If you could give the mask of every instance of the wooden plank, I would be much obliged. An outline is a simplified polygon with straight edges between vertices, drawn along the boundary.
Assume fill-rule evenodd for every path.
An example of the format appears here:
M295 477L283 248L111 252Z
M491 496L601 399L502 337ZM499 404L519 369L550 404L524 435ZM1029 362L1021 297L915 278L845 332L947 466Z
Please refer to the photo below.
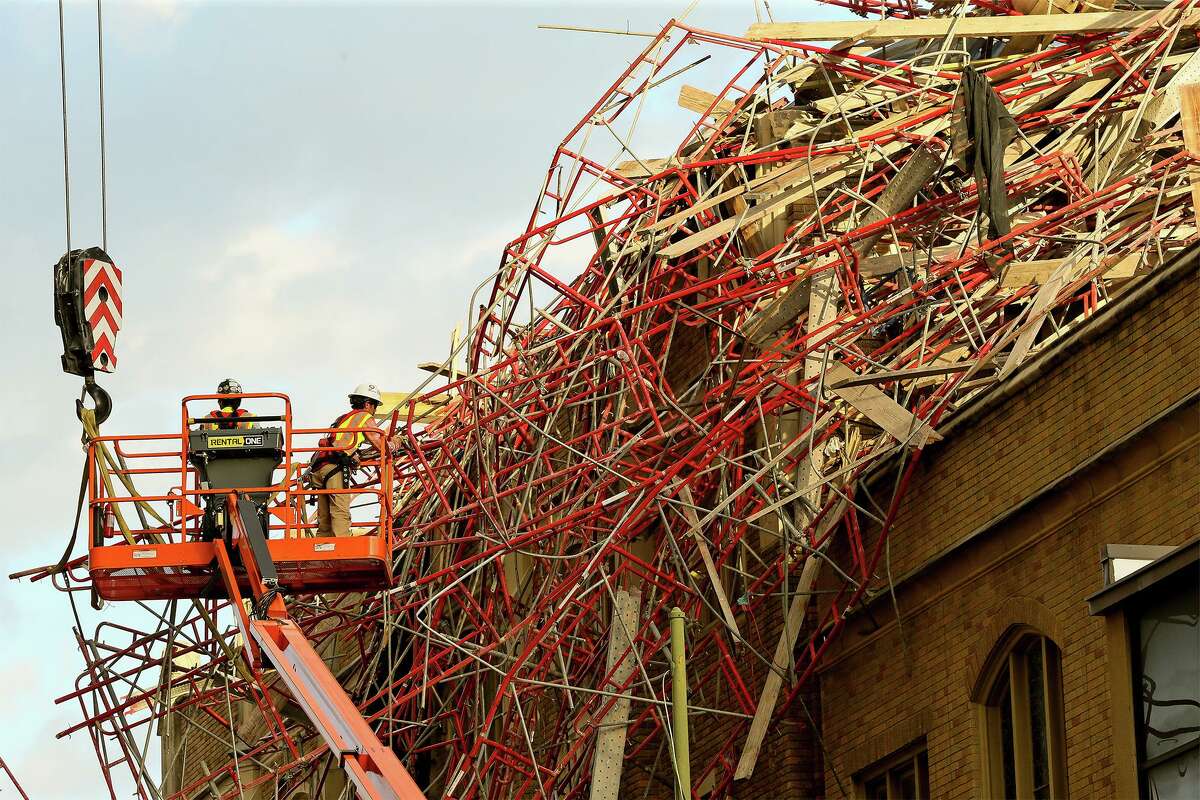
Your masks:
M794 650L820 568L820 558L810 554L806 560L784 624L747 738L735 770L734 780L744 780L752 775L772 718L784 677L784 669L791 664L791 655ZM809 314L805 329L811 334L838 316L838 283L832 272L813 277L804 295ZM825 452L819 448L810 453L793 477L803 488L805 500L813 507L820 507L822 472ZM814 541L827 541L826 534L841 521L846 508L846 500L840 500L835 508L823 519L813 537ZM819 375L822 367L824 352L819 347L805 358L802 380L807 381ZM785 440L797 433L797 426L780 425ZM791 504L787 503L782 513L790 513ZM807 420L793 418L796 424L804 424ZM813 420L812 424L819 428L821 420Z
M1066 259L1033 260L1022 262L1013 262L1006 267L1001 280L1001 288L1009 291L1031 284L1044 284L1054 272ZM1142 263L1143 255L1140 251L1120 256L1115 256L1108 260L1109 265L1101 276L1106 279L1120 279L1132 277L1138 266Z
M842 379L831 385L830 389L834 390L866 385L872 385L882 382L896 380L907 380L963 372L974 366L974 362L954 364L917 367L909 369L879 371Z
M949 35L968 38L1087 34L1129 31L1147 25L1157 25L1164 28L1175 18L1175 14L1156 11L1104 12L1019 16L995 16L868 20L859 20L752 24L745 37L752 40L812 41L834 41L853 38L863 41L884 43L902 39L944 38ZM1194 29L1200 25L1200 12L1189 8L1181 22L1184 29Z
M1014 8L1025 15L1040 14L1072 13L1077 10L1078 4L1073 0L1014 0ZM1044 37L1032 36L1023 36L1010 39L1002 49L1001 55L1006 56L1031 52L1039 47L1044 41Z
M785 671L789 666L811 597L812 588L819 576L821 559L810 555L805 561L797 587L791 601L782 631L772 658L771 667L764 684L746 742L734 773L734 780L743 780L752 776L760 750L770 724L782 685Z
M630 701L628 694L616 700L606 713L597 722L596 746L594 754L590 800L618 800L627 732ZM616 589L607 655L607 672L613 672L609 686L600 688L618 692L633 673L636 659L633 654L624 654L631 644L631 636L637 629L640 604L640 590ZM617 665L623 654L625 659Z
M448 378L452 378L455 373L443 362L420 362L416 365L418 369Z
M631 179L637 179L646 178L659 173L671 167L675 163L673 158L652 158L639 160L629 160L618 163L615 168L616 172L624 177Z
M382 402L373 416L378 419L382 419L390 417L393 411L399 407L400 413L400 421L406 421L409 408L409 400L417 395L412 393L392 392L385 391L380 393ZM433 404L426 402L419 401L414 404L412 421L423 423L431 422L441 418L445 412L444 404Z
M728 100L720 99L715 95L699 88L684 84L680 88L678 99L678 105L682 108L702 114L724 115L734 108L734 103Z
M1002 380L1016 370L1031 348L1044 320L1046 314L1061 289L1069 280L1077 262L1075 257L1065 259L1046 279L1035 296L1026 321L1014 344L1011 352L997 377Z
M873 422L898 440L905 441L912 435L912 445L919 447L930 441L938 441L943 437L877 388L865 385L851 385L845 388L836 388L837 384L859 377L845 365L835 362L827 366L825 379L831 390Z
M742 637L736 618L726 595L718 572L706 542L701 533L700 521L695 511L695 503L689 487L684 483L680 488L680 497L686 505L681 508L696 542L710 582L716 595L721 612L727 626L739 642Z
M1063 258L1041 260L1033 260L1021 262L1013 262L1005 267L1001 281L1001 288L1008 290L1019 288L1033 283L1042 284L1062 264Z
M958 256L960 248L952 245L934 247L931 252L924 250L910 251L861 258L857 268L861 277L876 277L892 274L902 267L915 266L920 267Z
M1180 87L1181 120L1183 128L1185 145L1188 151L1194 156L1200 156L1200 84L1185 84ZM1193 166L1188 168L1188 175L1192 190L1194 211L1200 219L1200 170Z

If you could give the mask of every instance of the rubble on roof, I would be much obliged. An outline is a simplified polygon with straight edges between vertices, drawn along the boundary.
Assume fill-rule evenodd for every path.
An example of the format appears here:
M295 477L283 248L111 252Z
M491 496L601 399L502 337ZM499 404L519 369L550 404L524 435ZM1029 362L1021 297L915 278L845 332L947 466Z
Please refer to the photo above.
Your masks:
M671 793L667 611L679 605L690 617L693 790L724 798L740 780L775 780L760 749L812 677L826 645L863 596L883 586L878 563L905 479L943 422L1197 238L1193 178L1196 126L1197 18L1191 1L1148 11L1124 3L1096 16L1071 13L1076 4L981 0L952 7L885 0L849 6L877 18L855 22L753 26L748 39L669 24L556 149L528 228L507 246L461 347L407 403L440 410L429 425L414 424L398 478L398 588L390 594L310 603L303 623L354 643L338 674L435 797L616 797L622 782L663 798ZM290 753L276 725L257 727L258 780L296 786L322 764ZM689 118L674 152L633 152L636 122L643 105L677 103ZM870 467L899 454L902 473L895 496L869 496L858 481ZM724 85L686 86L687 68L708 52L737 63ZM139 686L156 686L167 625L146 636ZM84 650L94 675L117 668L116 656ZM85 703L95 736L112 742L120 737ZM191 703L225 711L225 694L204 690ZM213 765L195 784L233 774L228 764ZM84 695L110 706L99 680ZM826 589L818 609L809 604L818 583ZM205 626L181 607L182 626ZM289 717L291 736L311 736Z

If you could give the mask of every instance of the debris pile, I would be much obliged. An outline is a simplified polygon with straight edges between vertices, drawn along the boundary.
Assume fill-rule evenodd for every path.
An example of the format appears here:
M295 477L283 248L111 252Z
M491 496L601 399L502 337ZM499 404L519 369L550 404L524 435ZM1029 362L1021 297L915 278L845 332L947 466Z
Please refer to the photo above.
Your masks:
M851 1L847 7L890 20L755 25L745 38L669 24L588 111L555 152L527 229L505 248L498 271L474 297L470 331L408 407L438 408L436 418L399 415L408 443L396 469L397 588L385 594L291 599L294 614L336 659L338 677L433 798L564 797L670 796L677 772L671 745L669 610L679 606L688 617L688 690L692 721L691 789L697 796L728 797L739 780L780 782L759 752L784 719L813 721L795 708L830 642L864 597L888 587L880 564L893 514L923 447L939 440L938 426L1196 238L1191 166L1196 106L1187 82L1200 71L1193 3L1074 15L1058 4L978 0L933 12L906 0ZM219 631L199 606L173 605L144 630L108 626L80 645L88 665L75 694L105 771L129 768L144 798L159 792L145 764L149 728L176 714L194 719L172 735L221 740L221 760L196 761L174 796L189 797L216 785L226 798L258 785L266 798L320 783L330 764L303 723L263 708L255 680L282 709L286 691L230 662ZM637 153L635 125L645 104L677 103L691 112L674 153ZM735 65L724 86L680 86L704 53ZM894 474L885 497L865 477Z

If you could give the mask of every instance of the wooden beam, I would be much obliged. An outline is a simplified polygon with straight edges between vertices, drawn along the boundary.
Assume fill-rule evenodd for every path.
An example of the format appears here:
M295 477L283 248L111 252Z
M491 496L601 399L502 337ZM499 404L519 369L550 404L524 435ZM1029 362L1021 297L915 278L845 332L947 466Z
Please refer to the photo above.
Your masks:
M1001 289L1011 290L1031 284L1044 284L1057 268L1064 263L1065 259L1056 259L1034 260L1011 263L1005 267L1001 280ZM1120 279L1132 277L1143 258L1143 252L1136 252L1120 255L1108 259L1108 265L1101 277L1105 279Z
M605 714L596 723L597 730L589 800L618 800L624 760L630 702L628 694L617 699ZM640 590L616 589L607 654L607 672L613 673L605 689L620 692L634 670L636 654L625 654L631 645L631 636L637 629L640 604Z
M810 555L803 566L799 582L790 604L784 626L773 655L772 661L749 732L747 742L739 759L734 776L734 780L742 780L751 776L776 705L785 674L790 662L811 597L812 588L819 575L821 558Z
M1187 149L1193 156L1200 157L1200 84L1186 84L1179 87L1179 96L1181 108L1181 116L1185 145ZM1192 190L1194 210L1198 219L1200 216L1200 170L1194 167L1189 167L1188 174Z
M975 363L966 363L918 367L906 369L879 371L842 379L830 386L830 390L835 390L865 385L871 385L887 381L898 380L907 380L968 371Z
M412 393L392 392L381 392L382 403L373 416L378 419L384 419L390 417L393 411L399 408L401 421L406 421L408 412L408 405L411 399L416 396ZM434 404L418 401L413 409L413 423L428 423L441 418L445 412L444 404Z
M616 172L624 177L631 179L647 178L670 168L675 163L673 158L652 158L640 160L629 160L618 163L615 168Z
M913 266L922 267L958 256L960 248L953 245L933 247L931 253L923 249L915 251L911 250L895 253L860 258L858 266L859 275L863 277L874 277L892 274L902 267Z
M1069 282L1075 271L1077 260L1073 258L1065 258L1043 282L1034 298L1026 319L1008 357L998 375L999 380L1007 378L1024 360L1032 346L1045 318L1060 290Z
M678 105L682 108L702 114L724 115L734 108L734 103L728 100L720 99L714 94L686 84L681 86L678 98Z
M991 16L872 20L827 21L788 23L756 23L749 28L745 38L754 40L815 41L834 41L853 39L869 42L890 42L899 39L943 38L950 35L968 38L1087 34L1127 31L1150 24L1165 28L1176 18L1174 14L1157 11L1111 12L1018 16ZM1200 25L1200 13L1195 9L1188 9L1182 22L1184 29L1193 29Z
M685 483L680 486L680 497L683 502L682 512L689 525L698 547L707 575L716 595L721 612L726 624L739 642L743 638L720 579L719 573L707 545L701 533L701 524L695 509L694 499L690 489Z
M912 444L919 447L930 441L941 440L941 436L930 427L877 388L865 385L851 385L844 388L836 388L839 384L858 378L857 374L844 365L836 362L826 367L826 381L832 391L897 440L904 441L913 435Z

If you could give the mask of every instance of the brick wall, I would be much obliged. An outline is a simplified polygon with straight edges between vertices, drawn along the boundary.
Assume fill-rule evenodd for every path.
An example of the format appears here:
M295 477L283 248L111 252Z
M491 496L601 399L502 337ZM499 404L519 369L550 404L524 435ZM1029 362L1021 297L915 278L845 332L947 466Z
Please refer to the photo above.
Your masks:
M1192 273L1149 301L1023 391L955 430L947 443L927 449L897 516L897 531L919 531L920 535L904 536L902 549L892 548L893 572L903 575L970 532L974 531L1175 403L1200 385L1200 358L1195 350L1200 339L1200 284Z
M1187 273L1168 291L1151 299L1018 393L957 428L939 447L928 449L899 514L891 545L893 576L911 575L896 587L900 622L886 596L873 604L870 616L858 614L837 641L821 673L826 796L847 796L855 772L923 735L928 746L931 797L979 797L976 710L969 695L994 644L1011 624L1029 624L1052 637L1061 649L1068 786L1073 797L1111 797L1115 794L1104 619L1089 616L1085 598L1101 588L1100 547L1107 543L1178 545L1200 535L1200 408L1193 399L1165 414L1200 386L1197 356L1197 280ZM1057 480L1057 487L1018 510L1019 503ZM974 535L969 543L956 549L952 545Z

